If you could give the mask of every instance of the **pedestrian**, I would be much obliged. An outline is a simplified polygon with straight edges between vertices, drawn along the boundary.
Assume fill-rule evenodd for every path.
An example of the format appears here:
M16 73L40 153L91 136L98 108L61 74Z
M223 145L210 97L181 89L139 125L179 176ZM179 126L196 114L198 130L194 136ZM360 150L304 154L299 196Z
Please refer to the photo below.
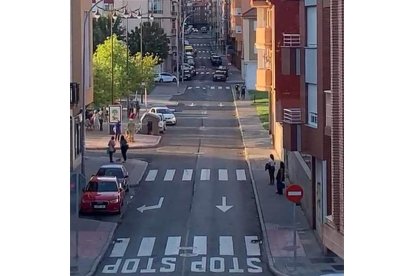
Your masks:
M139 119L140 113L140 106L139 101L136 101L136 112Z
M275 164L276 166L274 159L274 155L272 154L270 154L270 160L266 163L265 167L265 171L267 170L269 174L270 181L269 185L274 185L274 183L275 175L274 177L275 171Z
M121 134L121 123L122 122L118 121L115 126L115 136L116 134L115 138L117 142L118 141L119 142Z
M125 135L121 135L120 142L120 147L123 159L124 160L123 163L125 163L127 159L127 155L126 154L129 147L128 143L124 136Z
M108 147L107 151L109 155L110 161L110 163L113 163L113 155L115 152L116 151L115 146L115 138L116 137L112 136L108 143Z
M236 95L236 99L239 99L240 88L238 84L235 85Z
M277 173L276 179L277 189L277 194L282 195L283 195L283 190L285 187L284 180L285 182L285 167L284 162L280 162L280 167Z
M244 84L241 89L241 97L243 101L245 99L246 87Z
M103 131L103 124L104 116L103 111L101 108L98 113L99 127L100 131Z

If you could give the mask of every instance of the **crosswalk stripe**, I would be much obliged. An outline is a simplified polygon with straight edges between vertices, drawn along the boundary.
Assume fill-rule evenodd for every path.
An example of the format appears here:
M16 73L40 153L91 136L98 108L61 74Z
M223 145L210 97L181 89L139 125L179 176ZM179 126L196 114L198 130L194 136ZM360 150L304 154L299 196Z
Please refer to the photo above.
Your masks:
M144 237L141 242L138 252L137 256L139 257L142 256L151 256L152 254L153 249L156 237Z
M125 253L129 243L130 239L131 238L118 238L116 243L115 243L110 255L110 257L123 257L123 256Z
M188 89L192 89L191 85L189 88L188 86Z
M210 89L215 89L215 87L213 86L211 86Z
M244 169L237 169L236 172L237 180L240 181L244 181L246 180L246 176L245 171Z
M147 177L146 177L145 181L154 181L156 177L158 170L150 170L148 173Z
M251 242L254 240L258 241L258 237L256 236L245 236L245 240L246 250L247 256L260 256L260 247L258 242L254 243Z
M227 86L226 89L230 89L231 88Z
M206 72L206 74L210 74L210 72Z
M168 237L167 244L165 250L165 254L166 256L173 255L178 255L179 253L179 249L181 241L181 237L179 236L174 236L172 237Z
M201 171L201 175L200 180L208 180L206 181L210 180L210 169L202 169Z
M198 89L201 87L197 86L194 88Z
M207 87L203 87L204 91L206 88Z
M184 171L182 179L184 181L191 181L193 170L191 169L184 169Z
M174 177L175 171L175 169L168 169L166 172L165 176L164 177L164 181L172 181Z
M222 86L219 86L218 89L222 89Z
M228 181L228 174L227 169L219 169L219 181Z
M230 255L230 256L234 255L233 242L232 236L220 236L219 239L219 249L220 255Z
M193 254L202 255L207 255L207 236L194 236L193 243Z
M201 72L200 74L205 74L205 72Z
M200 74L200 72L196 72L196 74Z

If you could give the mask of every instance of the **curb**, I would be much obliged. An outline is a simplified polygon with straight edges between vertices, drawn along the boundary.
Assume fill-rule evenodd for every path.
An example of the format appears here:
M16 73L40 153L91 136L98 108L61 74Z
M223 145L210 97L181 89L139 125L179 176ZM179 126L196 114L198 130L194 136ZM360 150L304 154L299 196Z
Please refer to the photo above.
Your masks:
M129 149L139 149L156 148L160 144L162 137L163 136L158 136L159 138L156 144L147 145L139 146L130 146ZM105 147L101 147L96 146L92 147L85 147L85 150L105 150L107 149L106 145Z
M113 227L113 228L110 233L110 235L107 241L102 249L100 254L98 255L93 264L91 269L90 270L85 276L91 276L95 274L96 270L109 246L112 242L113 237L115 232L119 225L119 221ZM148 162L143 161L141 162L145 162L145 167L141 175L138 180L138 184L132 185L129 186L134 187L140 186L139 185L148 166ZM121 213L120 218L122 218L124 213Z
M271 254L270 247L265 226L264 224L264 220L260 202L255 181L253 175L252 167L250 163L249 156L247 151L244 137L239 115L238 109L237 102L235 98L235 93L233 87L232 88L233 102L236 109L236 113L239 124L239 127L244 147L245 158L248 164L251 181L255 197L256 206L259 217L260 225L262 232L265 250L268 262L268 267L273 274L279 276L289 276L286 274L282 273L274 268L272 259Z

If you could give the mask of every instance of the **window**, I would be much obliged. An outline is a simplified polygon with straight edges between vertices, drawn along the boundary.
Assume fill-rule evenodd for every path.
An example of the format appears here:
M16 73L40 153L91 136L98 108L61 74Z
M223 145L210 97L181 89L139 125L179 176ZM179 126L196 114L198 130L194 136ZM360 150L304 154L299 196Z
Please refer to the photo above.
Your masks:
M317 45L317 21L316 6L306 7L306 32L307 46L310 47L316 47Z
M316 128L317 126L317 85L313 84L307 84L307 115L308 113L307 119L308 125Z
M162 14L163 12L162 6L163 2L162 0L149 0L149 5L147 6L151 7L153 7L148 10L153 10L151 11L155 14Z
M236 33L242 33L242 27L240 26L236 26L236 30L235 28Z

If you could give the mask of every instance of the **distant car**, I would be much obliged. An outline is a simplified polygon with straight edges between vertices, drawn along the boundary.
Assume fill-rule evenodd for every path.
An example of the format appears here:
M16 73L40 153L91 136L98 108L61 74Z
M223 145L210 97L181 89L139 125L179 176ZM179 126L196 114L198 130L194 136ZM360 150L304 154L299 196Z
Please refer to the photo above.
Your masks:
M196 33L198 33L199 32L197 28L193 28L193 32Z
M226 66L222 66L222 65L218 67L217 70L220 70L225 72L227 78L228 76L228 68Z
M195 63L195 62L193 58L187 58L186 60L189 65L193 65L194 67Z
M183 79L186 80L191 80L193 75L192 74L190 70L184 69L183 74Z
M98 212L113 213L120 214L122 206L124 202L125 194L125 190L121 186L115 176L111 177L101 177L93 176L89 181L87 185L83 190L80 206L80 213L91 213Z
M189 70L190 71L192 76L195 76L196 75L196 71L194 65L189 65L188 63L184 63L181 68L185 70ZM180 71L181 73L181 70Z
M121 164L116 164L112 164L102 165L98 170L96 174L96 176L100 177L107 176L113 176L117 177L118 181L121 185L123 189L127 192L129 191L129 187L128 180L129 177L128 172L125 167Z
M222 61L220 56L214 55L213 54L210 58L211 62L213 66L218 66L222 65Z
M175 82L177 81L177 77L174 75L170 73L162 72L164 73L159 73L155 75L154 80L156 82L161 82L159 83L166 82Z
M226 75L225 71L217 70L216 70L213 75L213 81L226 81L227 78Z
M150 113L154 113L159 115L163 115L167 124L175 125L177 122L177 120L172 110L167 107L163 106L165 107L158 106L160 107L152 107L149 111Z
M201 26L201 32L203 33L207 33L207 29L204 25L202 28Z
M184 41L185 46L190 45L189 41L187 40Z

